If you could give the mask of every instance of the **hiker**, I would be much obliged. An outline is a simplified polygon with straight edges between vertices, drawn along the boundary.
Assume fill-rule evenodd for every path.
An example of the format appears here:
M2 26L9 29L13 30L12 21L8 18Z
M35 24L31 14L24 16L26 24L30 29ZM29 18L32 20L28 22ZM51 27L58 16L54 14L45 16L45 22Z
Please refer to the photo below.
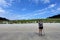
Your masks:
M43 24L44 23L40 20L38 21L39 31L39 37L41 35L42 36Z

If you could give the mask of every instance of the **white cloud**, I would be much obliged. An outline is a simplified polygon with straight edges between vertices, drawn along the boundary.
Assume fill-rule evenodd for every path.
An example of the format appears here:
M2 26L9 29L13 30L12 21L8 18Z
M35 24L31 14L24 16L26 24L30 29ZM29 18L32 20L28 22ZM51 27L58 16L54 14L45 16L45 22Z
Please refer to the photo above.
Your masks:
M58 11L60 11L60 8L57 8Z
M29 14L30 17L40 15L42 15L49 12L53 12L53 13L57 10L52 10L54 6L55 8L56 4L52 4L48 6L48 7L41 10L39 10L32 12L34 14L30 15L32 14ZM52 11L47 10L50 9ZM58 9L59 11L60 9L60 8Z
M8 13L8 11L7 11L1 7L0 8L0 17L6 17Z
M0 6L7 7L12 5L13 0L9 0L9 2L8 2L5 0L0 0Z
M14 19L18 20L21 19L29 19L30 16L24 15L14 15L11 17L9 18L13 20Z
M0 7L0 17L7 17L8 16L9 17L9 15L11 15L12 13L2 8L2 7ZM11 17L11 16L10 17Z
M53 4L49 5L49 8L52 8L56 6L56 4Z
M50 3L50 0L29 0L30 3L32 1L37 4L40 2L45 3Z
M40 0L45 3L50 3L50 0Z
M5 10L4 9L0 7L0 14L3 13L5 13Z
M13 19L11 20L16 19L31 19L37 17L38 18L43 15L47 13L51 12L51 14L54 14L58 12L56 8L56 10L53 10L48 7L47 8L40 10L34 11L32 14L28 13L30 14L20 15L15 15L17 14L12 15L12 18L10 15L10 19ZM51 10L48 10L49 9ZM40 16L39 17L39 15L40 15ZM42 18L43 18L43 17L42 16Z
M60 8L59 7L55 9L53 9L50 11L54 14L55 13L56 14L60 14Z
M7 6L9 4L4 0L0 0L0 5L3 6Z

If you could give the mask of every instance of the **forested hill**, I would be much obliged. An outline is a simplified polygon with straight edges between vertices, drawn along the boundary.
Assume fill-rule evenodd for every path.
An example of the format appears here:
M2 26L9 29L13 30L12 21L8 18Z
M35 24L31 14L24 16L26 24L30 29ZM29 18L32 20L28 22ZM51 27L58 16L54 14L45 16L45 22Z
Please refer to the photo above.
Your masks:
M0 16L0 20L4 21L8 21L8 19L1 17Z
M49 17L47 18L60 18L60 14L56 15Z

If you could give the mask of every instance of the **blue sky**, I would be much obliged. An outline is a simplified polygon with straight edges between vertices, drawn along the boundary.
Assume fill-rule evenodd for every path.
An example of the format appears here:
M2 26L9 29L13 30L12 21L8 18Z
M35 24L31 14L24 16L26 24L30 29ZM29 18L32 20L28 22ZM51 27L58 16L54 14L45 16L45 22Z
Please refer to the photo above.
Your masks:
M55 15L60 14L60 0L0 0L0 17L4 17L11 20L15 20L28 19L36 19L41 18L39 19L43 18L47 18L47 17Z

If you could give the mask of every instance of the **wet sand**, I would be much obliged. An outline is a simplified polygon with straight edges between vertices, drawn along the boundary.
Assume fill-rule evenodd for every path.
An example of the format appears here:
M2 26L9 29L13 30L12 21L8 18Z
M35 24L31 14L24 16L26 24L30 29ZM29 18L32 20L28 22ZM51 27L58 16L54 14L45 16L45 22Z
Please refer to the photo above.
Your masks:
M60 23L44 23L43 27L44 25L43 34L45 34L45 36L43 35L44 36L39 36L38 33L38 24L36 23L31 23L29 24L0 24L0 40L60 40Z

